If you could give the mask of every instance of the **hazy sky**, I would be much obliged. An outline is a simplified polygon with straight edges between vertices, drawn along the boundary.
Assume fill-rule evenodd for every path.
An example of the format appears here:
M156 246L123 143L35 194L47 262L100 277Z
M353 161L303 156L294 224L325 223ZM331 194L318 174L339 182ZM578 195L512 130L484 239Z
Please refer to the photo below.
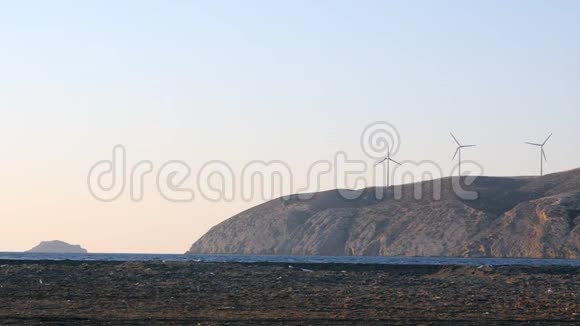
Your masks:
M453 131L465 142L480 145L463 156L479 163L488 175L529 175L538 173L538 152L523 141L540 141L553 131L554 136L546 148L548 173L580 167L580 1L141 1L0 1L0 177L0 251L26 251L40 241L57 239L80 244L93 252L183 252L212 226L259 201L210 202L199 197L189 203L171 203L147 187L143 202L132 202L126 194L113 203L101 203L90 196L86 183L88 171L96 161L110 159L113 146L120 143L126 147L128 164L151 159L155 172L165 161L182 160L192 165L192 173L208 160L223 160L237 170L250 160L280 160L288 163L296 176L303 176L313 161L331 159L336 151L344 151L350 158L371 161L360 149L360 132L370 123L384 119L397 127L402 139L399 160L434 160L446 171L451 170L454 147L448 132Z

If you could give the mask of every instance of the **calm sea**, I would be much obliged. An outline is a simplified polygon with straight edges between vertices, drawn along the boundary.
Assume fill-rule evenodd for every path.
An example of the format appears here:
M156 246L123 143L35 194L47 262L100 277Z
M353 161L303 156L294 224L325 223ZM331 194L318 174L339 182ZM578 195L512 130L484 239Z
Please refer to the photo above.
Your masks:
M517 265L540 266L554 265L561 266L580 266L580 259L519 259L497 258L464 258L414 257L353 257L345 256L337 257L315 256L275 256L253 255L192 255L170 254L55 254L21 253L0 253L0 260L31 260L35 261L48 260L98 261L183 261L206 262L236 262L241 263L264 262L287 263L330 263L353 264L388 264L421 265L491 265L495 266L504 265Z

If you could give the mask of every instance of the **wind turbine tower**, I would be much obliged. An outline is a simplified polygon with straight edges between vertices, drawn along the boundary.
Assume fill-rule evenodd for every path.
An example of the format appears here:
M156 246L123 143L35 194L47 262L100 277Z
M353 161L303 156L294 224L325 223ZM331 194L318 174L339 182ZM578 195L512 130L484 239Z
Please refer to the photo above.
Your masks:
M462 162L461 150L464 148L474 147L477 145L462 145L453 134L452 132L451 135L453 139L457 145L458 146L452 160L454 160L458 155L459 165L459 177L461 177L461 160Z
M401 165L401 163L400 163L395 160L391 158L390 153L390 149L389 149L385 158L375 164L375 166L382 163L386 161L387 165L387 189L390 185L390 162L392 162L398 165Z
M552 136L552 134L550 134L543 143L536 143L526 142L526 144L539 147L540 149L540 176L543 176L543 166L545 160L547 163L547 158L544 149L544 147L548 141Z

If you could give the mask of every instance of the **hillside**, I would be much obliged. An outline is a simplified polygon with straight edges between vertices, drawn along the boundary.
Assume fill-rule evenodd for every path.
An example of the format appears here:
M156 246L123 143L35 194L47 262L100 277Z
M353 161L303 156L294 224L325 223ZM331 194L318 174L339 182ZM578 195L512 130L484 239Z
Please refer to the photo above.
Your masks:
M441 179L441 200L433 199L433 182L406 185L396 188L382 189L386 194L385 199L376 199L376 188L365 189L357 200L345 200L337 190L315 193L312 199L302 200L297 197L273 200L243 212L215 226L194 244L188 253L229 254L328 255L436 256L479 257L580 258L580 169L540 177L518 178L496 177L480 177L466 189L479 192L478 200L463 200L453 192L452 183L460 181L456 178ZM414 192L421 185L424 194L420 200L414 199ZM395 191L399 191L403 198L395 199Z

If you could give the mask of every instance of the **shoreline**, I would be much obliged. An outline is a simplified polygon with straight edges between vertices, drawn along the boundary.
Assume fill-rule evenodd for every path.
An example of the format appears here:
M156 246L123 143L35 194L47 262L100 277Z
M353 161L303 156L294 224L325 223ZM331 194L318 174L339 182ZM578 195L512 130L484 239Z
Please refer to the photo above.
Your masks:
M489 322L573 323L578 321L580 312L577 305L580 293L580 266L502 266L410 265L310 263L224 263L190 262L50 261L0 260L0 323L147 323L151 322L217 324L305 324L312 323L328 325L346 324L383 324L387 322L438 323L449 321L468 323Z
M154 262L159 261L225 263L270 263L293 264L315 264L319 263L332 264L407 265L433 265L442 266L446 265L473 266L487 265L496 266L573 266L580 267L580 259L574 258L538 258L518 257L514 258L492 257L442 257L420 256L301 256L259 255L225 254L214 255L210 254L148 254L116 253L112 254L104 253L72 254L34 253L0 252L0 261L36 261L40 262L61 261L106 262L110 261L121 262Z
M95 264L110 264L114 265L125 264L181 264L204 265L235 265L285 267L289 265L307 267L316 267L321 270L336 270L337 266L342 266L346 268L354 268L360 270L364 270L366 266L369 270L407 268L430 268L455 267L476 268L487 267L494 268L507 267L516 269L521 268L543 269L548 268L555 269L564 268L568 268L580 270L580 265L570 264L547 264L543 265L525 264L514 264L510 263L493 265L489 264L463 263L439 263L435 264L423 263L379 263L357 262L329 262L273 261L200 261L195 259L187 260L165 260L161 259L149 260L92 260L70 259L4 259L0 258L0 266L5 265L32 265L36 264L43 265L72 265ZM580 262L577 258L570 261ZM533 259L523 258L520 260L533 260ZM517 258L507 258L510 260L517 260ZM404 258L416 258L414 257L401 257Z

